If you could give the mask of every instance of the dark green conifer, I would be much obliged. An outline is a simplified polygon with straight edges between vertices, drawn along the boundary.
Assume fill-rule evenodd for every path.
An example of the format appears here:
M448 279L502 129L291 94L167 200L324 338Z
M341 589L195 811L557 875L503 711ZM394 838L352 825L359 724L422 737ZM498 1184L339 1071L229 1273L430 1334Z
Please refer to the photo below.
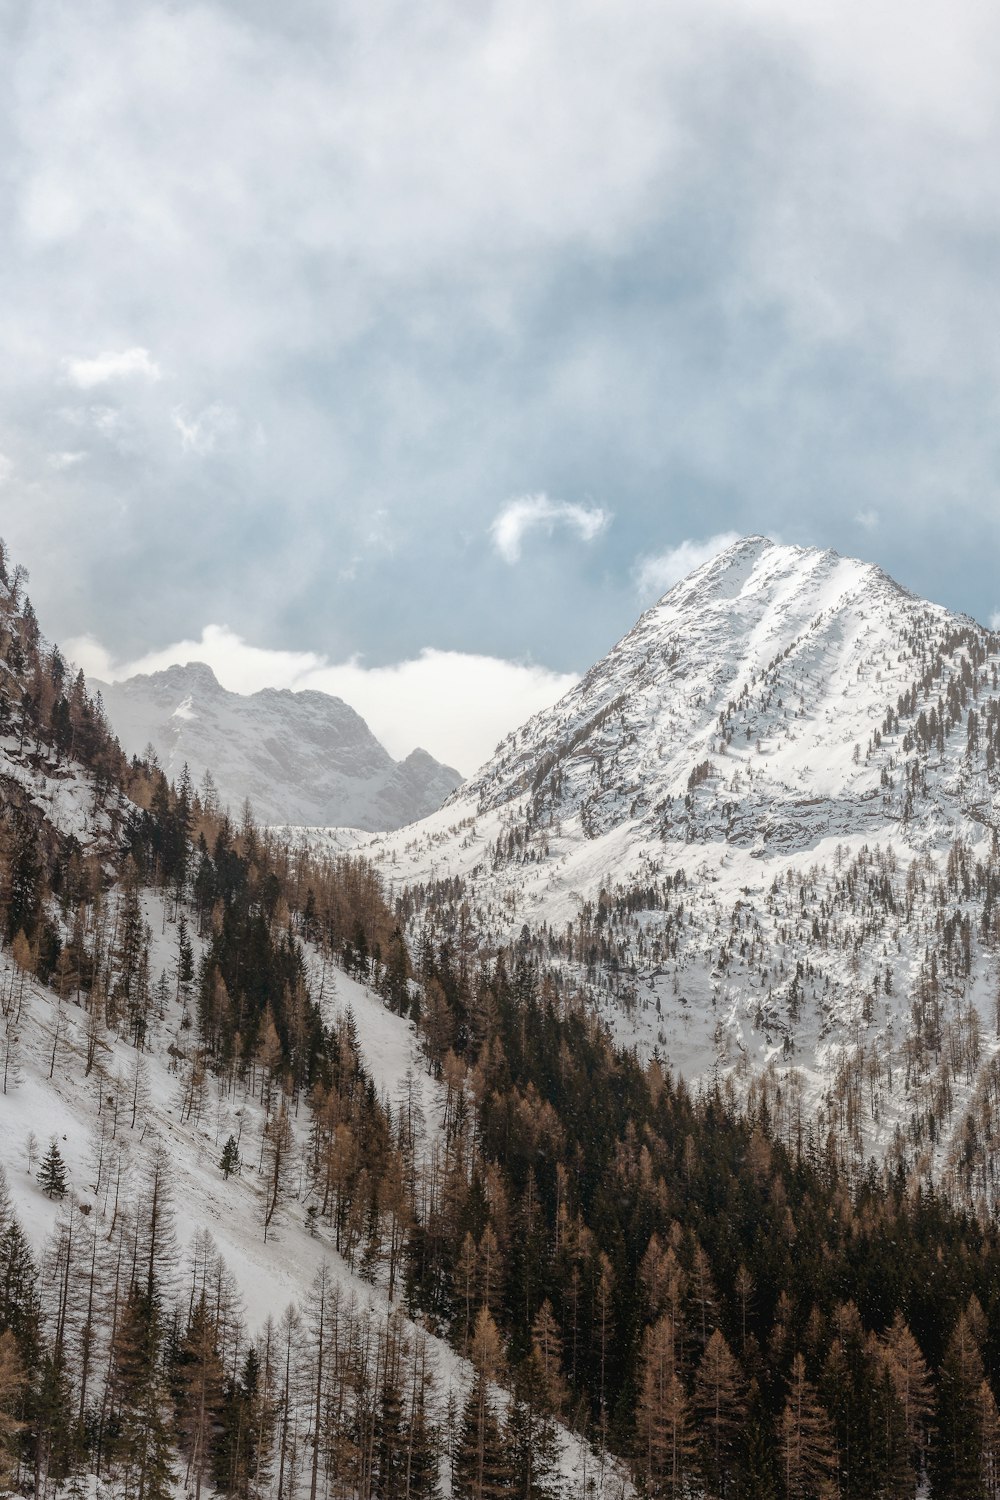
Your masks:
M542 1362L536 1345L517 1369L506 1426L506 1434L511 1473L511 1494L519 1500L552 1500L556 1487L556 1475L559 1451L556 1424L548 1409L549 1390Z
M37 1179L47 1197L61 1199L65 1196L68 1187L65 1167L55 1137L52 1137L49 1147L41 1163Z
M503 1434L488 1391L488 1382L481 1370L476 1373L463 1413L454 1466L453 1494L456 1500L496 1500L510 1491L511 1469Z
M220 1162L220 1169L227 1180L232 1173L239 1170L241 1163L236 1138L230 1133L225 1144Z

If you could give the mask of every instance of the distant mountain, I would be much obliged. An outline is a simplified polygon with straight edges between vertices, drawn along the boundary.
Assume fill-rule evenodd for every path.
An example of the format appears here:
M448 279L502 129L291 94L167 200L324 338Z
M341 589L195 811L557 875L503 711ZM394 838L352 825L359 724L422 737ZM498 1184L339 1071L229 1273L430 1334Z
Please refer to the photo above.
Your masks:
M440 811L401 837L387 834L366 846L396 885L416 891L414 925L462 934L461 906L476 912L480 949L511 943L593 995L619 1039L665 1058L691 1080L729 1076L741 1090L769 1088L796 1129L805 1118L822 1139L830 1131L859 1153L893 1151L910 1162L928 1160L973 1192L1000 1137L963 1123L982 1114L982 1092L1000 1071L1000 635L908 592L871 564L753 536L734 545L673 588L562 700L518 729Z
M341 699L320 692L267 689L246 696L224 689L206 664L194 662L111 684L97 682L111 724L128 754L140 754L151 742L168 777L174 780L186 761L196 786L210 770L221 800L236 813L248 797L261 823L352 826L369 831L397 829L434 811L461 782L461 775L418 748L400 763L392 759L362 718Z

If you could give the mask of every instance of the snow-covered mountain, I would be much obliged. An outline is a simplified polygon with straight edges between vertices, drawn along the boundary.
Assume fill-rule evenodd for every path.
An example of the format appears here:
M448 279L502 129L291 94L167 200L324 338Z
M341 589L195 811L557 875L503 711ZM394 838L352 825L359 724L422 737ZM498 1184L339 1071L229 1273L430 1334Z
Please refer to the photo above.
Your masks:
M933 1156L968 1183L986 1172L985 1147L961 1162L943 1150L997 1072L998 890L993 864L1000 821L1000 637L968 619L914 597L873 565L753 536L734 545L672 589L560 702L506 738L493 758L429 820L368 845L415 914L440 934L460 933L463 902L484 945L515 941L596 996L619 1037L665 1057L692 1079L727 1075L746 1092L773 1083L782 1108L864 1151L896 1148L910 1160Z
M128 754L141 754L151 742L168 777L175 780L186 761L196 785L210 770L221 801L236 813L248 797L260 822L277 824L300 823L349 826L367 830L394 829L427 815L438 807L462 780L460 773L441 764L421 748L397 763L377 740L361 716L339 698L319 692L266 689L246 696L223 689L207 664L194 662L111 684L95 682L113 727Z

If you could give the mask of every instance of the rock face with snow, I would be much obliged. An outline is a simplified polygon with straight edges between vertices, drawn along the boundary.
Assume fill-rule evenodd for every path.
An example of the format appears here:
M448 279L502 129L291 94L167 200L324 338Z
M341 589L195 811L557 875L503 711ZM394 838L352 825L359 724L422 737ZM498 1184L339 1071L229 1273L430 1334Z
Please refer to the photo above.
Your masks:
M343 700L320 692L267 689L246 696L225 690L204 663L191 663L112 684L97 683L111 724L128 754L141 754L151 742L167 775L174 780L186 762L196 786L210 770L222 802L237 812L247 797L263 823L341 825L368 830L395 829L433 812L463 779L419 748L396 763L371 732L364 720Z
M478 917L484 944L514 942L590 993L622 1040L667 1059L690 1078L728 1077L744 1091L774 1085L786 1108L865 1151L897 1149L910 1162L932 1157L968 1187L986 1158L950 1147L1000 1066L997 1019L1000 936L996 859L1000 813L1000 635L908 593L873 565L755 537L739 542L673 588L561 701L517 730L441 811L402 837L385 836L368 847L395 883L419 890L416 921L433 905L436 930L459 929L458 902Z
M738 543L671 590L562 701L511 736L459 795L486 810L526 795L528 820L573 813L589 837L628 823L675 841L718 839L755 851L807 848L819 838L920 822L924 839L935 826L948 832L958 811L992 813L994 793L967 755L966 700L972 701L971 649L1000 645L971 621L913 597L876 567L823 552L751 538ZM936 722L929 732L936 774L932 796L900 772L907 730L913 739L921 709L928 720L933 708ZM901 715L899 700L929 669L931 682L918 684L913 715Z

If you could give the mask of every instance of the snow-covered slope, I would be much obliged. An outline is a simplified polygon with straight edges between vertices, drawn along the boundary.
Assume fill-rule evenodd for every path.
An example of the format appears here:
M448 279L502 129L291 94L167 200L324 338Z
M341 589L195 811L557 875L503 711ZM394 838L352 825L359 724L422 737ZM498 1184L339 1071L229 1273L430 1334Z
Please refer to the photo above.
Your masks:
M21 974L7 952L0 952L0 1125L2 1178L13 1207L45 1274L69 1218L86 1224L96 1247L111 1237L121 1202L139 1198L157 1151L165 1150L168 1163L168 1200L177 1252L176 1289L190 1279L200 1256L221 1254L245 1337L257 1337L269 1318L277 1322L288 1305L306 1304L315 1276L324 1265L347 1316L377 1326L393 1313L402 1318L403 1296L390 1297L383 1278L364 1277L338 1253L328 1233L309 1221L301 1163L297 1182L266 1237L261 1234L267 1195L255 1166L268 1114L250 1089L236 1094L216 1079L191 1109L190 1067L198 1047L178 1047L180 1006L172 1000L154 1022L142 1053L101 1027L98 1065L91 1074L87 1066L89 1012ZM413 1023L394 1016L368 986L327 965L310 949L310 979L332 1027L349 1015L366 1069L387 1108L410 1111L420 1154L439 1150L444 1090L427 1075ZM566 1494L580 1492L623 1500L634 1493L621 1466L606 1456L601 1462L580 1437L559 1429L559 1470ZM406 1337L424 1339L433 1386L432 1417L445 1428L449 1401L461 1406L471 1381L471 1366L444 1341L404 1317ZM149 890L142 896L155 966L169 972L175 964L177 932L171 903ZM40 1157L53 1138L66 1165L69 1195L62 1204L44 1195L37 1179ZM222 1143L238 1133L242 1167L226 1180L218 1169ZM295 1112L294 1150L307 1155L308 1123Z
M394 829L431 813L461 783L461 775L417 748L402 762L395 762L354 710L340 699L320 692L267 689L246 696L224 690L206 664L194 662L111 684L96 682L112 725L127 753L140 755L151 742L168 777L175 780L186 761L196 785L210 770L222 803L237 812L248 797L262 823L349 825L367 830Z
M595 995L620 1038L665 1056L691 1078L728 1075L746 1091L780 1077L780 1107L822 1133L832 1129L859 1152L892 1148L961 1172L966 1187L984 1165L950 1161L946 1148L994 1068L998 953L993 866L1000 815L1000 636L911 595L873 565L754 537L736 544L672 589L564 699L513 734L444 808L419 825L372 841L368 848L415 914L443 936L455 930L464 901L484 945L515 940Z

